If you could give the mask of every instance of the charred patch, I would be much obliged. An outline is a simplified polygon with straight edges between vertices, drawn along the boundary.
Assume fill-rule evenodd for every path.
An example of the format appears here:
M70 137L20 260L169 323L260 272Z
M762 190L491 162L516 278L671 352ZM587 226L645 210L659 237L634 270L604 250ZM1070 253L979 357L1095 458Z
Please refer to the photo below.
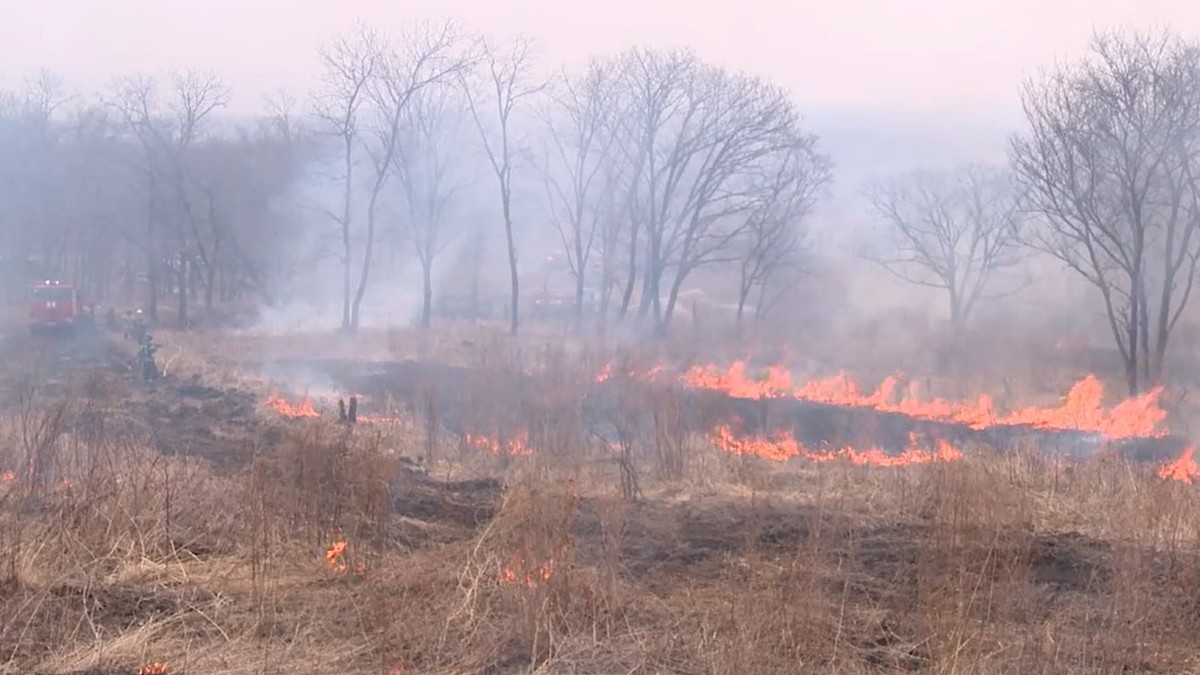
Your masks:
M1083 592L1095 590L1100 586L1107 583L1109 576L1108 561L1112 548L1107 544L1078 533L1038 535L1033 539L1029 555L1030 577L1034 583L1047 586L1056 591L1074 591Z

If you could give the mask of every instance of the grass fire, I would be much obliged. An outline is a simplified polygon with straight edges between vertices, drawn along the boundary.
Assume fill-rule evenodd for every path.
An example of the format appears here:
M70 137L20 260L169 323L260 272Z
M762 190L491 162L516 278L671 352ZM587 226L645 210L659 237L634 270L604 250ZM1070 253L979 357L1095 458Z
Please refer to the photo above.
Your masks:
M1127 664L1130 652L1078 641L1097 626L1079 617L1107 605L1106 626L1142 616L1164 648L1144 658L1185 667L1193 623L1169 608L1200 549L1196 458L1177 400L1164 386L1124 399L1107 394L1100 376L1084 374L1032 396L932 395L932 382L892 373L865 387L847 373L809 375L785 360L733 359L720 366L675 360L667 353L540 355L538 359L472 363L451 353L399 353L392 334L382 360L279 357L281 338L173 335L187 368L148 384L113 365L137 358L119 337L100 334L48 345L37 361L43 379L12 380L29 403L2 426L10 439L0 462L0 509L8 574L1 632L19 669L40 672L233 672L251 651L269 650L296 672L387 672L402 662L405 673L489 667L508 658L569 670L576 659L654 671L705 663L715 672L738 672L748 661L761 670L787 673L797 658L845 672L942 668L965 651L984 661L1002 640L1018 652L1003 663L1040 663L1046 657L1043 616L1052 616L1059 658ZM215 341L244 360L214 369ZM694 641L707 639L724 661L710 662ZM975 627L955 639L952 627L967 619ZM97 628L79 632L76 611ZM987 587L990 606L971 604Z
M553 11L512 0L475 27L381 1L356 22L353 3L244 4L110 0L102 19L22 2L5 8L0 96L0 675L356 675L743 674L920 675L1200 673L1200 292L1200 40L1181 3L1142 3L1120 16L1155 15L1168 30L1104 29L1080 6L1033 12L1010 7L877 5L702 3L669 12L657 3L564 3ZM636 25L640 46L604 34ZM71 76L30 68L41 57ZM697 44L666 47L686 29Z

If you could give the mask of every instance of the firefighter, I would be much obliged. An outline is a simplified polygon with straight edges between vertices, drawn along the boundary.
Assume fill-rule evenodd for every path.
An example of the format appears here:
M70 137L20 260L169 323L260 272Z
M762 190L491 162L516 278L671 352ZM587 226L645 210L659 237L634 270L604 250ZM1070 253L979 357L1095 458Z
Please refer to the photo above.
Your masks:
M125 338L140 343L147 330L144 319L142 310L138 309L128 316L126 325Z

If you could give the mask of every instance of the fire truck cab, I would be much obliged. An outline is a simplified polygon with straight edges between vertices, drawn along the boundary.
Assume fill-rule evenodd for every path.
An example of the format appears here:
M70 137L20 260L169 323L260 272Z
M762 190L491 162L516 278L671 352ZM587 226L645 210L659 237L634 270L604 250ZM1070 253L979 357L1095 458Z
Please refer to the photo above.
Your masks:
M29 318L31 332L46 330L63 330L74 332L84 325L90 323L91 315L84 307L81 295L73 285L53 280L46 280L35 285L32 290Z

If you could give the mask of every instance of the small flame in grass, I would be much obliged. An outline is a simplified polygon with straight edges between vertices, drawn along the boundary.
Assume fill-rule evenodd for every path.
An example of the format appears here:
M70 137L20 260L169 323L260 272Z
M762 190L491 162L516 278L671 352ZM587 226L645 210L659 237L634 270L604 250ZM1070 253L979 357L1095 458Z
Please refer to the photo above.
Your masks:
M335 541L328 547L325 555L326 563L331 569L338 573L343 573L347 570L347 566L343 559L347 544L346 539L340 539Z
M167 675L169 672L168 664L165 662L154 662L140 667L137 672L137 675Z
M302 399L300 403L294 406L287 401L281 396L277 394L273 394L267 398L267 404L273 408L280 415L286 417L319 417L319 413L316 410L311 399L306 396Z
M1200 477L1200 466L1194 456L1196 448L1194 444L1185 449L1178 459L1165 465L1160 469L1158 474L1161 479L1168 480L1175 480L1189 484Z
M495 439L480 435L464 434L463 439L465 445L497 455L528 456L533 454L533 450L528 444L527 435L524 431L505 441Z
M5 470L7 471L0 472L0 484L9 485L16 482L16 476L14 472L10 470Z
M772 438L742 437L735 434L727 425L717 427L709 436L710 441L719 448L736 455L751 455L781 462L797 457L820 462L844 459L852 464L889 467L938 462L951 462L961 460L964 453L947 441L938 439L933 450L923 447L914 433L910 435L910 447L898 455L888 453L878 448L857 449L849 447L830 450L812 450L795 440L789 432L776 433Z
M517 556L510 565L505 567L500 571L499 580L502 584L513 584L522 583L526 586L532 588L537 586L541 583L547 582L552 578L554 570L554 559L549 559L540 564L528 564L523 557Z
M272 394L264 402L280 416L291 418L313 418L320 417L320 413L316 410L313 400L307 395L294 405L278 394ZM356 421L360 423L373 424L385 424L402 422L404 418L394 415L365 415L360 413L356 415ZM366 400L365 396L357 395L359 404ZM343 398L343 403L347 400Z
M628 367L619 374L629 378L643 380L653 380L659 377L665 370L664 365L657 365L647 370L638 370ZM611 379L615 373L613 364L608 362L595 377L596 383L603 383Z

